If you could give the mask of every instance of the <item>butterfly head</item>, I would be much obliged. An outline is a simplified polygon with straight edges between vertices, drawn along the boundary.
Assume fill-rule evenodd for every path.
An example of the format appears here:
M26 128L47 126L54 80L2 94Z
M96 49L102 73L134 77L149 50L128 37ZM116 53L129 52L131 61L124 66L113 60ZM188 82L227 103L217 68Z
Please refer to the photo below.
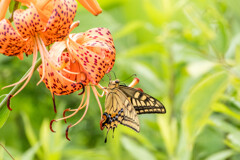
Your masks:
M117 80L110 81L108 87L109 89L118 88L120 81L121 80L115 79Z

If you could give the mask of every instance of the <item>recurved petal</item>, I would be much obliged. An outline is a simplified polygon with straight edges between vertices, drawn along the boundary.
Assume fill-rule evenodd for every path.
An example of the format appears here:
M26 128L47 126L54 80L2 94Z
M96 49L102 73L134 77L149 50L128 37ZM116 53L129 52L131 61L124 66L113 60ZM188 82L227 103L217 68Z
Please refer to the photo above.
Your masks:
M18 31L22 36L23 38L27 38L32 37L36 35L36 32L42 31L44 28L44 27L43 23L42 23L39 15L34 5L32 3L31 6L27 9L25 10L19 9L14 12L14 22L16 27Z
M4 19L0 21L0 53L3 53L4 55L11 56L17 56L23 54L26 50L27 52L27 44L28 46L27 40L22 38L20 34L15 30L14 29L10 22L6 19Z
M84 33L84 37L85 36L82 44L83 46L99 55L109 64L108 68L106 72L107 73L111 70L114 64L115 60L115 52L116 54L115 48L111 34L109 30L105 28L94 28Z
M65 50L65 45L64 41L60 42L57 42L52 45L51 48L50 52L51 60L55 62L59 65L58 66L54 66L50 65L47 63L45 63L45 75L43 81L48 89L53 93L56 95L65 95L70 94L81 89L82 89L82 85L86 86L89 82L85 73L82 67L76 60L72 59L68 52L63 52L64 48ZM38 69L41 78L43 75L43 66L41 65Z
M52 13L47 24L44 30L41 34L42 39L43 38L45 45L48 45L56 41L60 41L64 39L69 33L69 30L72 23L76 14L77 4L75 0L54 0L54 8Z
M84 37L85 41L87 41L91 40L96 39L98 40L103 39L107 40L108 43L112 43L113 45L113 40L112 36L110 32L107 28L97 27L99 28L93 28L85 32L84 33L85 39Z
M101 79L102 79L109 67L109 64L105 61L103 57L77 43L72 39L71 40L72 36L71 34L69 37L69 45L68 49L71 53L74 58L75 59L79 62L84 69L87 74L88 79L92 82L91 83L95 85L98 84Z
M66 95L70 94L74 92L82 89L82 85L79 83L70 82L68 79L70 78L70 74L68 73L64 73L64 70L58 71L51 66L47 63L46 62L45 75L46 75L43 81L48 89L53 93L56 95ZM42 65L40 65L40 66L38 69L40 77L42 77L42 71L43 73ZM65 61L67 57L69 60L68 53L63 53L62 56L62 57ZM70 63L64 68L69 70L71 66ZM73 77L73 81L75 81L76 75ZM82 82L80 82L84 85L86 85L86 83ZM62 63L60 60L59 62L60 66ZM79 68L75 68L77 72ZM73 69L70 71L74 71Z
M96 16L102 12L102 10L97 1L95 0L78 0L82 5L84 7L90 12L94 15Z

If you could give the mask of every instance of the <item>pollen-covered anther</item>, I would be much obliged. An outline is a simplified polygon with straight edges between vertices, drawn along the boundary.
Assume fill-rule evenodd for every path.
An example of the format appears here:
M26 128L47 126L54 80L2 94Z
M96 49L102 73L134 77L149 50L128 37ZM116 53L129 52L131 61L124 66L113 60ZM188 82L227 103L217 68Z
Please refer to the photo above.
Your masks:
M63 118L67 117L66 116L66 112L68 112L72 109L69 108L67 110L66 108L63 112ZM67 123L66 119L64 119L64 122Z
M52 127L53 122L56 122L56 120L51 120L50 125L50 130L53 132L55 132Z
M8 97L7 104L8 109L11 111L12 111L12 108L10 106L10 99L11 99L13 95L10 94Z
M80 82L77 84L80 84L82 87L82 92L81 92L77 95L81 95L85 92L85 88L84 85Z
M56 105L55 100L55 94L53 92L52 97L54 109L54 112L57 113Z
M72 125L71 124L67 126L69 127L66 128L66 139L70 141L71 141L68 136L68 133L69 129Z

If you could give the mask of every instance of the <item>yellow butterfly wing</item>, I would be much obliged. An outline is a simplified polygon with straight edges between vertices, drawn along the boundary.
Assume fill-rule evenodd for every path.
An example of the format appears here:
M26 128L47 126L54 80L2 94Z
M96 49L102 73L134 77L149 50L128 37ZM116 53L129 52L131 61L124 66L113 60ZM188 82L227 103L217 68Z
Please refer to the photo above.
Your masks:
M133 106L135 109L137 114L158 113L166 113L166 110L164 106L161 102L149 95L141 91L134 88L129 87L122 85L120 85L119 88L126 97L127 95L127 97L129 101Z
M139 120L137 116L137 114L133 106L130 102L127 97L122 91L117 88L115 88L110 90L106 96L105 103L105 111L103 115L103 119L100 124L102 130L105 126L108 129L115 129L119 123L126 126L131 128L137 132L139 132L140 129L139 124Z

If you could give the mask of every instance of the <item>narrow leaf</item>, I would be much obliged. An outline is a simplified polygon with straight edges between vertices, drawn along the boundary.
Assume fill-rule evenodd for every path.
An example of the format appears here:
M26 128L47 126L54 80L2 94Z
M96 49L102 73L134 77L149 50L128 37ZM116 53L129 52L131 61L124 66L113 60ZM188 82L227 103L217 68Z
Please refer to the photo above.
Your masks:
M0 128L2 128L2 127L5 123L9 116L10 112L6 106L1 109L0 110Z
M187 137L191 138L195 138L202 128L207 122L208 118L212 111L212 104L216 101L218 97L224 90L228 81L228 76L225 72L221 72L221 73L214 74L209 76L204 79L193 88L190 94L185 101L183 105L183 121L182 121L185 132L186 130Z

